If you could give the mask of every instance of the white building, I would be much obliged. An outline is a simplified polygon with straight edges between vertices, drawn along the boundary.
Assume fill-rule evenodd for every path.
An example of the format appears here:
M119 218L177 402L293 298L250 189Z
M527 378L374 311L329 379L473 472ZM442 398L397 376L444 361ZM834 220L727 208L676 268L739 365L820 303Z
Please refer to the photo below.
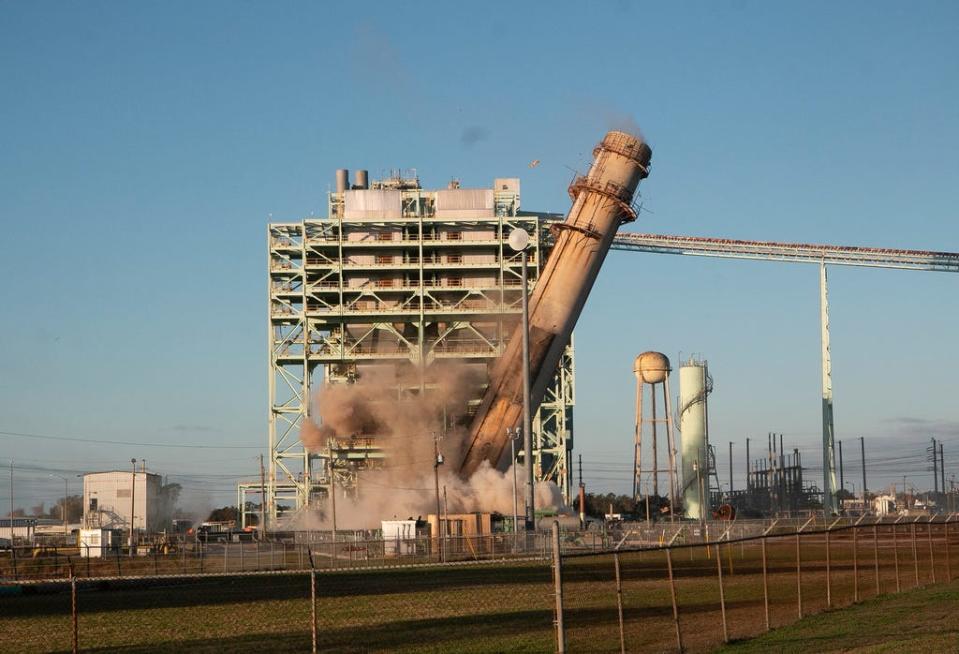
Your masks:
M135 529L149 532L163 528L164 508L161 494L162 480L161 475L142 471L115 471L111 472L90 473L83 476L83 485L84 524L88 527L99 527L113 529L130 529L131 513L134 517L133 524Z
M18 517L16 518L4 518L0 519L0 536L3 540L3 544L7 545L12 538L15 542L23 541L32 542L37 524L37 518Z
M893 495L888 494L876 496L873 500L873 510L877 516L884 516L896 513L896 497Z

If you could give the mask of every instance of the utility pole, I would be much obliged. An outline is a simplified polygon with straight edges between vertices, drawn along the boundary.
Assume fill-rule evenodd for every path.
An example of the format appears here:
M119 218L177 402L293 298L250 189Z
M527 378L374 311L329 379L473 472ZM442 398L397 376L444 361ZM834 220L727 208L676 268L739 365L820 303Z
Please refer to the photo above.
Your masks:
M938 494L939 489L938 476L938 450L936 438L931 438L931 446L932 464L934 476L934 494Z
M779 433L779 450L780 472L779 478L780 484L780 511L784 511L786 501L785 458L783 444L783 435Z
M699 499L699 513L700 533L703 541L706 542L705 522L706 518L705 513L704 494L704 487L702 471L702 467L697 460L693 465L695 471L697 476L697 483Z
M131 510L130 533L129 543L130 551L129 557L134 557L134 543L135 521L135 493L136 471L136 458L131 459L132 467L131 500Z
M67 512L68 488L68 481L66 477L64 477L64 500L62 510L62 514L64 525L64 534L66 537L69 533L69 530Z
M774 470L772 447L773 449L772 438L772 434L770 431L767 435L767 456L766 489L769 499L769 510L771 514L774 509L774 503L773 468Z
M533 456L530 386L530 364L528 282L528 256L527 249L529 235L523 228L516 228L511 233L509 239L510 248L521 253L521 291L522 313L523 399L523 422L524 474L526 508L525 521L527 530L535 531Z
M844 489L844 471L843 464L842 443L841 439L838 443L839 464L840 480L840 489Z
M729 443L729 491L730 501L733 491L733 443L731 440Z
M944 495L946 492L945 484L944 461L943 444L941 440L939 443L939 458L940 472L941 490Z
M329 464L330 486L331 515L332 525L332 539L335 544L336 538L337 525L336 522L336 508L335 497L336 493L334 464L332 444L332 439L329 442Z
M751 438L747 437L745 446L746 452L747 473L746 480L746 484L747 496L751 488L751 478L750 480L751 472L750 445L750 439ZM747 497L747 502L749 501Z
M266 495L265 472L264 468L263 455L261 454L259 458L260 470L261 492L260 514L259 529L261 541L265 538L267 525L266 522ZM242 506L240 510L244 510Z
M514 548L515 546L515 537L518 533L518 510L517 483L515 441L519 434L507 427L506 433L510 441L511 451L512 488L513 506L513 520Z
M10 510L9 517L10 539L10 545L12 549L14 545L14 496L14 462L11 458L10 465Z
M866 501L867 496L866 473L866 467L864 445L864 439L861 435L860 439L862 466L862 477L863 499L863 510L865 514L867 508Z
M583 481L582 468L582 457L581 453L578 457L579 471L579 506L580 528L585 530L585 486Z

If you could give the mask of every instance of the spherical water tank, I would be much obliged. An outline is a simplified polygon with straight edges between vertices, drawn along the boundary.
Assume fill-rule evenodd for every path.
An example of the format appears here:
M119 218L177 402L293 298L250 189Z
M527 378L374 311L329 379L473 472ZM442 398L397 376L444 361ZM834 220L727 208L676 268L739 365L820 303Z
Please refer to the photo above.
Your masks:
M665 379L667 374L670 370L670 363L668 358L663 354L658 352L648 351L636 357L634 364L634 372L638 380L650 384L662 383Z

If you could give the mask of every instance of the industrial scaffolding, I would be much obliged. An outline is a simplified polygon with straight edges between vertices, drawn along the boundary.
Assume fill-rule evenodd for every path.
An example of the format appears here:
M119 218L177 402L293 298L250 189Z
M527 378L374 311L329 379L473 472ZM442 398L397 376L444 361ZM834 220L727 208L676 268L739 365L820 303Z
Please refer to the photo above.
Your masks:
M490 189L461 189L456 181L443 190L423 190L414 171L393 171L387 179L369 182L361 170L352 188L340 170L337 189L328 194L328 217L307 219L294 223L271 223L268 228L269 462L265 480L238 485L240 507L266 490L267 521L272 528L278 518L328 496L332 482L344 489L352 486L360 469L378 467L385 457L374 433L333 441L328 452L307 452L299 434L311 411L311 396L322 384L350 383L388 367L424 370L436 361L458 362L485 369L504 351L521 313L521 257L508 246L508 236L515 227L530 233L528 268L530 290L534 287L549 246L546 221L542 215L521 212L519 179L498 178ZM553 381L533 421L533 460L536 479L554 481L568 500L570 491L569 454L572 448L572 414L575 397L573 342L567 346ZM419 392L431 392L427 384Z

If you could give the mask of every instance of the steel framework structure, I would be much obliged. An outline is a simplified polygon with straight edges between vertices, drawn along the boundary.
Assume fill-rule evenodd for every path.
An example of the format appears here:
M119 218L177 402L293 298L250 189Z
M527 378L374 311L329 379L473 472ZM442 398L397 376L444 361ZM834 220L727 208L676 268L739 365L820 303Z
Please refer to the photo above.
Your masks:
M914 250L741 240L620 232L614 239L611 249L650 253L818 264L819 269L821 353L824 491L823 502L825 511L835 514L840 510L836 477L835 445L828 302L827 265L836 265L959 273L959 253Z
M349 487L358 469L376 466L384 455L374 434L335 443L329 452L307 452L300 440L300 432L311 411L310 396L320 383L350 383L386 368L424 371L435 361L453 361L483 369L501 354L520 314L520 256L508 247L509 232L518 226L531 233L527 271L532 289L549 245L541 238L547 226L539 214L520 214L519 179L496 179L493 188L423 190L413 170L362 187L328 194L328 217L268 225L269 466L267 484L268 517L274 525L280 514L309 505L313 498L327 495L334 472L337 486ZM555 481L566 498L570 495L569 454L572 447L572 412L575 399L574 354L571 341L558 368L556 378L534 419L534 465L538 479ZM248 483L237 490L241 496L258 492L258 483ZM397 388L397 392L430 392L421 373L419 389Z

